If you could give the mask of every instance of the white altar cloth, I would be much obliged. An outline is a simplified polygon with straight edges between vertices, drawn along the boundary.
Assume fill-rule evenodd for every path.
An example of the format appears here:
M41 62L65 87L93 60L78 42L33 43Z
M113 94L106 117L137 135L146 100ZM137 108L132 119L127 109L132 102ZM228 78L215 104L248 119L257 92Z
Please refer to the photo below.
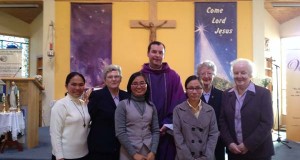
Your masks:
M24 134L25 127L25 123L24 118L22 112L0 112L0 135L4 134L10 131L11 131L12 136L12 140L15 141L17 140L17 136L19 132L20 133Z

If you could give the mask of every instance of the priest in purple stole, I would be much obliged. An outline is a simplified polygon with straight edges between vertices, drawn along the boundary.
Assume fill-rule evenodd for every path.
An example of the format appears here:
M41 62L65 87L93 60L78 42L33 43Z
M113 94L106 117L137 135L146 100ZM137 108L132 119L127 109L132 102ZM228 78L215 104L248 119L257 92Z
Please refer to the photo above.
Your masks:
M165 47L163 43L156 41L154 41L149 44L148 49L148 53L149 63L145 63L141 71L147 76L150 86L150 96L151 100L155 105L157 109L160 128L161 135L157 152L156 156L156 160L174 160L176 153L176 149L174 141L173 136L167 133L166 134L167 128L162 126L165 124L171 124L172 122L173 109L174 109L176 105L182 102L186 99L181 82L180 77L175 71L171 69L167 63L162 62L164 58L165 52Z

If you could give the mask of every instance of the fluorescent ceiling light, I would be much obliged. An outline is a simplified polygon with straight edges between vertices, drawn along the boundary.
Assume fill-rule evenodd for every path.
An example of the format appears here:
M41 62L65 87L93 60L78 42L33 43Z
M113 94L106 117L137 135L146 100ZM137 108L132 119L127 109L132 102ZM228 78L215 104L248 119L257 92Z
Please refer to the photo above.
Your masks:
M285 2L282 3L278 2L273 2L272 5L274 7L300 7L300 3L292 2L289 3Z
M0 4L0 8L37 8L40 6L37 4Z

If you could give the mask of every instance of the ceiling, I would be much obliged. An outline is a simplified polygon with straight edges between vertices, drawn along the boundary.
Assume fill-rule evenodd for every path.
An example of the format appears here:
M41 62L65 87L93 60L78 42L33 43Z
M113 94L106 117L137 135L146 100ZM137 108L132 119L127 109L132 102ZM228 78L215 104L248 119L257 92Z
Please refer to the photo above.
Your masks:
M43 0L30 0L32 1L24 0L5 0L7 1L0 0L0 5L3 4L36 4L40 5L36 8L0 8L0 12L3 12L15 17L25 22L30 24L43 10Z
M8 0L0 0L0 4L21 4L19 3L28 4L37 4L40 6L37 8L0 8L0 12L4 12L13 16L25 22L30 24L42 11L43 9L43 0ZM300 2L300 0L265 0L265 8L280 24L290 20L298 16L300 16L300 7L272 7L272 2Z
M300 3L300 0L265 0L264 5L265 3L265 8L274 18L275 19L281 24L294 18L300 16L300 7L274 7L272 6L272 2L283 3Z

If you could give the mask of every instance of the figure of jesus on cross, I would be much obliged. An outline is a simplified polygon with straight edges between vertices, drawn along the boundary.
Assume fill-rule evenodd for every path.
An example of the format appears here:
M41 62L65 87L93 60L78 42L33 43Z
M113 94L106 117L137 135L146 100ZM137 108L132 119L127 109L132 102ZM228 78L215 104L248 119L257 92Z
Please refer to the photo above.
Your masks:
M148 29L149 29L150 33L149 41L151 42L156 41L156 30L161 27L168 22L167 21L166 19L164 22L156 26L155 26L153 22L149 22L149 24L145 24L140 21L139 22L140 25Z
M176 26L176 21L174 20L157 20L157 11L156 0L149 0L149 20L131 20L130 23L131 28L144 28L149 30L150 31L149 42L150 43L156 40L156 33L157 29L164 28L175 28Z

